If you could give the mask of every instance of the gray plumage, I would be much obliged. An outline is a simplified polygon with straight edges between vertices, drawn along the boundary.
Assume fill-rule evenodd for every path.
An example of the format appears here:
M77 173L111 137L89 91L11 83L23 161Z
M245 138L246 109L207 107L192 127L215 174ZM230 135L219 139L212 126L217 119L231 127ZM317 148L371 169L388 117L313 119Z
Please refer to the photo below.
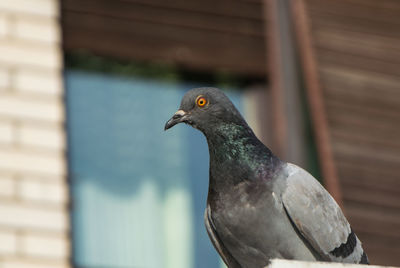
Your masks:
M220 90L213 88L198 88L187 92L182 100L180 109L165 125L166 130L178 123L184 122L202 131L207 139L210 157L210 167L209 190L206 209L204 217L207 231L214 246L228 267L265 267L272 258L294 259L299 260L356 263L368 263L368 259L362 248L360 241L354 233L338 205L330 195L315 178L298 166L280 160L263 144L257 139L253 132L231 102Z

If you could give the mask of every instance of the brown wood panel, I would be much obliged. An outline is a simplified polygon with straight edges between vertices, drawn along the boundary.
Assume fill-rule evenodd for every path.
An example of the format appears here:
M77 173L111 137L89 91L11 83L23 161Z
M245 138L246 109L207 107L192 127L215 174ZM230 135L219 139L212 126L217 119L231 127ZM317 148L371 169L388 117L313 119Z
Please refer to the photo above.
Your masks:
M370 205L369 210L372 207L378 207L389 208L393 211L398 211L400 208L400 198L398 193L394 193L369 187L362 187L361 184L350 184L345 182L341 185L343 185L343 193L346 198L349 202L354 201L361 203ZM398 229L400 226L400 216L394 218L399 222L392 222L393 218L385 219L379 219L382 221L382 225L389 225L394 224ZM396 231L390 233L392 236L400 238L400 232ZM377 231L381 228L373 228L369 231L373 232Z
M338 114L345 112L349 117L356 116L351 113L358 113L359 120L364 120L369 122L371 128L374 127L374 123L378 123L384 125L388 127L393 127L394 131L398 131L397 125L392 125L391 122L395 122L399 119L399 115L398 111L384 108L380 107L374 107L359 105L358 104L342 98L338 100L331 98L327 102L327 108L333 110L329 117L330 118L334 118ZM342 110L337 112L336 110Z
M390 170L389 174L397 174L398 162L394 161L388 162L384 158L378 159L374 154L370 155L366 154L361 151L357 151L353 149L352 151L341 150L338 147L335 151L335 155L336 163L342 161L346 161L349 165L360 166L369 166L375 170L379 170L379 173L386 173L382 171ZM340 177L340 181L348 179L347 177ZM377 177L376 179L378 180L381 178ZM341 173L341 170L338 171ZM377 184L379 183L375 182Z
M325 14L318 12L310 12L310 15L315 26L314 30L328 30L332 29L344 31L350 33L362 33L370 35L372 37L376 37L399 38L400 34L396 29L398 29L397 25L386 23L377 23L373 21L362 21L349 17L343 17L339 18L335 15L329 14Z
M265 35L261 4L241 2L232 2L227 0L209 1L170 1L152 0L148 1L132 0L127 1L117 0L63 0L62 5L63 42L65 51L85 50L101 55L117 58L137 60L166 62L181 65L187 68L209 71L223 70L241 74L264 77L266 70L265 57Z
M365 21L370 21L376 23L386 23L396 25L400 25L398 16L399 12L398 4L392 3L391 7L385 5L386 0L378 1L382 3L375 3L369 2L369 5L364 4L360 1L346 1L342 0L338 1L320 0L308 0L308 7L310 12L314 12L334 15L338 19L345 17L353 19L358 19L359 23Z
M378 147L380 148L365 146L364 144L360 144L360 141L355 142L351 140L347 139L339 139L337 138L332 141L335 153L339 156L344 154L362 159L378 159L386 164L393 166L398 166L400 162L400 154L398 154L398 150L395 148L391 148L391 150L384 148Z
M350 68L361 69L372 72L375 72L388 75L392 75L398 78L400 74L400 70L397 63L388 62L380 59L374 59L370 57L366 56L358 55L331 50L328 48L321 47L317 47L318 59L321 65L321 66L329 64L343 67L344 68Z
M178 43L186 43L189 45L196 45L211 49L215 46L217 49L222 47L226 50L237 49L247 50L248 46L255 46L262 45L263 36L249 36L244 38L240 35L214 31L210 31L201 29L195 29L187 27L178 27L171 25L161 24L139 21L132 22L128 20L117 19L110 17L106 17L97 15L71 12L65 17L64 22L68 29L72 29L89 31L103 32L105 39L109 33L120 34L126 37L146 38L157 38L161 43L162 40L175 41ZM236 46L228 46L233 43ZM262 49L259 46L254 48Z
M143 4L150 5L156 7L160 7L166 9L176 9L188 11L202 12L207 13L218 15L228 15L232 16L248 18L252 19L259 18L259 19L263 18L262 10L260 9L262 6L261 2L234 1L228 0L220 0L216 1L210 0L197 1L185 0L122 0L135 5L138 4ZM116 0L112 0L113 3Z
M175 40L162 40L155 38L143 38L125 37L119 34L109 33L105 37L103 31L90 31L75 29L65 30L69 37L64 43L64 45L67 51L77 51L84 50L98 55L121 58L123 59L148 60L171 63L184 66L188 66L193 69L207 71L217 69L222 70L226 70L238 73L249 73L262 75L263 71L264 65L257 65L253 62L248 61L258 57L258 55L250 56L247 54L245 58L240 58L236 55L237 51L220 49L214 47L211 51L201 46L201 43L197 46L177 43ZM243 63L237 64L238 58ZM130 43L135 43L131 45L126 45ZM118 55L114 52L118 50ZM96 43L95 47L92 43Z
M389 153L394 150L395 154L400 150L400 142L397 140L380 139L379 137L370 135L364 131L350 131L343 127L336 127L332 128L332 137L337 140L341 139L346 140L361 147L370 148L374 150L382 150Z
M393 265L400 265L400 261L397 256L400 250L400 93L400 2L391 0L340 0L336 1L322 0L306 0L312 28L311 34L317 60L319 77L323 90L335 161L338 170L346 213L355 230L363 242L372 264Z
M182 26L213 31L225 32L238 34L259 36L264 37L263 26L261 17L243 18L235 16L235 14L220 14L217 16L213 13L208 13L191 10L168 8L161 6L155 6L151 5L151 1L147 3L135 3L134 6L131 2L121 1L97 0L69 0L65 2L64 9L67 16L71 13L81 13L87 15L96 15L100 17L108 17L123 20L132 23L139 21L147 22L155 24Z
M399 87L400 81L400 77L386 75L359 69L360 68L349 68L326 64L326 65L320 67L320 71L323 81L326 86L326 91L336 91L340 94L344 93L353 95L359 98L372 98L380 102L383 102L387 105L398 105L397 97L400 97L400 92ZM388 98L386 94L390 94L393 98ZM375 94L378 90L381 94Z
M354 159L354 161L350 161L350 157L349 156L339 159L336 163L339 168L340 172L347 175L349 181L355 180L361 182L366 181L371 184L371 183L376 187L388 190L390 189L396 192L400 190L400 181L398 178L398 173L395 172L395 170L388 168L377 168L373 165L360 165L362 159ZM381 183L377 184L376 181L379 177Z
M358 227L360 231L370 234L379 234L383 237L381 239L387 243L391 243L393 247L400 249L398 242L400 235L395 228L399 228L400 224L400 215L395 215L389 214L379 209L373 208L367 208L357 205L353 206L355 207L349 208L348 212L351 219L360 223ZM378 225L383 228L368 228L373 226Z
M399 64L400 62L400 39L382 37L369 40L370 38L367 34L359 33L350 33L342 31L332 30L329 31L320 29L322 30L314 31L314 44L316 47L339 52L342 54L357 55L381 61Z

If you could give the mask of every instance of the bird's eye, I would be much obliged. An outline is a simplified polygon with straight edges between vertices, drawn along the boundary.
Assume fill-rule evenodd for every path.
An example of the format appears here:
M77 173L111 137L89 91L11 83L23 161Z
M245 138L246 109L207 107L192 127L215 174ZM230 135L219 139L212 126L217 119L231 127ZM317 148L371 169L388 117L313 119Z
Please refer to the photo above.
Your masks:
M205 97L201 96L199 96L196 101L197 106L200 107L204 107L207 103L207 101Z

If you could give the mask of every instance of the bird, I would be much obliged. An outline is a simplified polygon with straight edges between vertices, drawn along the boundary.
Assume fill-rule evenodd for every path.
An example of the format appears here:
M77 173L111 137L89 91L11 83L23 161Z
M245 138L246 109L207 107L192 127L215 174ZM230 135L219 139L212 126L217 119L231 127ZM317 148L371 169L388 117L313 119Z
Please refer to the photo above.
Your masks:
M337 203L324 187L310 174L300 167L282 160L273 154L270 149L259 140L240 113L225 94L220 89L209 87L190 89L183 96L179 109L165 124L164 131L180 123L185 123L199 130L205 135L209 150L209 186L204 218L207 233L216 250L229 268L252 268L265 267L275 258L296 260L353 263L370 264L359 239L354 232Z

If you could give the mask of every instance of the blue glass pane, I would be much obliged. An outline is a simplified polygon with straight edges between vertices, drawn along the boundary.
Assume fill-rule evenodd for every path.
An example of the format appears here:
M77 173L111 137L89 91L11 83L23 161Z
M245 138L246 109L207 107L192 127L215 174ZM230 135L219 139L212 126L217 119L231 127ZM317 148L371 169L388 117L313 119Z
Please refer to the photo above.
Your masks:
M208 187L208 151L205 139L199 132L185 125L178 125L167 132L163 131L164 123L177 110L181 98L186 90L197 85L182 83L177 84L134 78L127 78L73 71L69 71L65 73L67 93L68 137L69 144L68 151L72 198L72 224L74 263L80 267L141 267L148 268L172 267L176 268L205 267L219 267L219 259L207 236L203 221L203 215ZM228 95L240 109L242 94L238 91L229 91Z

